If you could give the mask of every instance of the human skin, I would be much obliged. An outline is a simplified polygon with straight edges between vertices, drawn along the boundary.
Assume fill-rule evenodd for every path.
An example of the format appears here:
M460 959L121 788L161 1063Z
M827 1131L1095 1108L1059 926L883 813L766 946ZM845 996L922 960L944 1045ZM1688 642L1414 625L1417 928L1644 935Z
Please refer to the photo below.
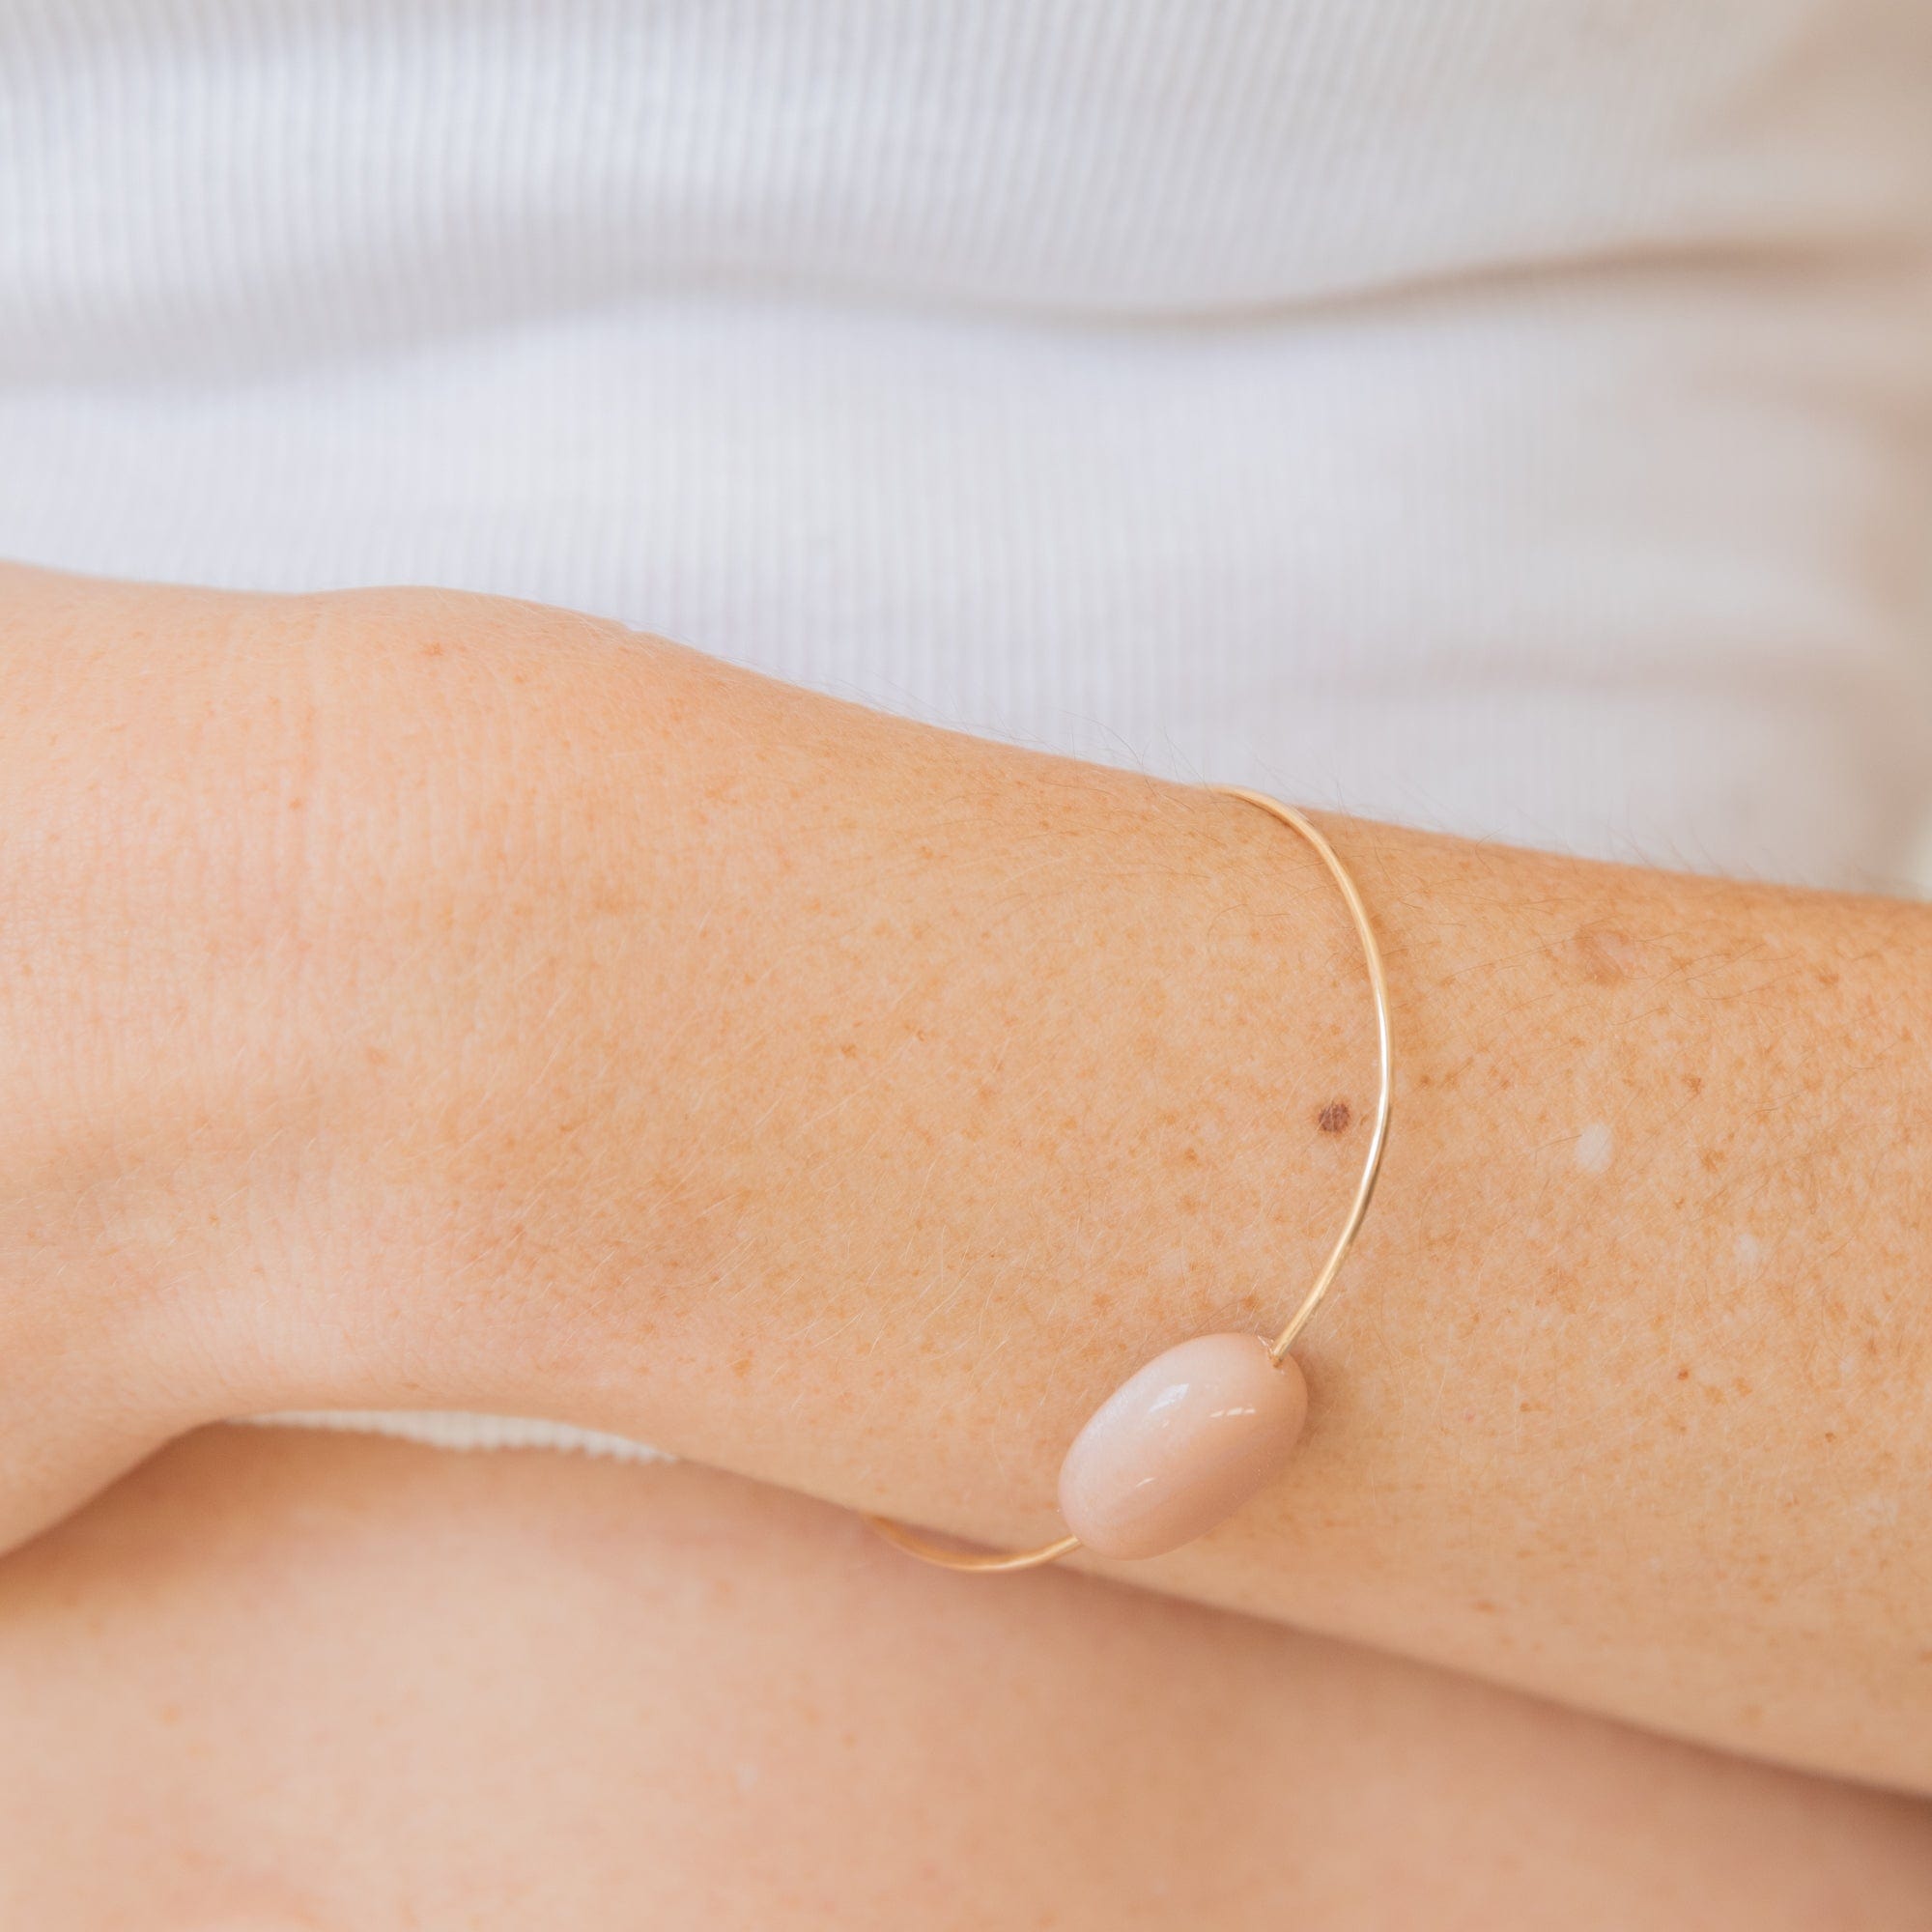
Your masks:
M194 1435L0 1566L0 1923L45 1932L523 1931L534 1924L723 1932L1025 1932L1319 1926L1325 1932L1917 1932L1932 1899L1932 1804L1715 1754L1381 1654L1058 1571L978 1588L895 1558L840 1510L692 1465L635 1468L539 1452L460 1457L373 1439L238 1428Z
M17 573L0 593L0 1345L7 1541L52 1522L149 1449L202 1421L287 1406L483 1407L619 1430L740 1475L1005 1544L1048 1537L1058 1457L1087 1412L1142 1359L1189 1333L1272 1323L1314 1270L1359 1162L1372 1063L1371 1016L1346 915L1305 849L1259 811L1214 795L976 742L812 696L571 614L434 592L235 598ZM1921 907L1611 867L1328 819L1383 935L1396 1000L1397 1128L1376 1208L1341 1286L1298 1350L1313 1391L1307 1437L1283 1478L1212 1536L1122 1575L1139 1585L1374 1644L1736 1750L1920 1791L1932 1789L1932 1510L1925 1297L1932 916Z

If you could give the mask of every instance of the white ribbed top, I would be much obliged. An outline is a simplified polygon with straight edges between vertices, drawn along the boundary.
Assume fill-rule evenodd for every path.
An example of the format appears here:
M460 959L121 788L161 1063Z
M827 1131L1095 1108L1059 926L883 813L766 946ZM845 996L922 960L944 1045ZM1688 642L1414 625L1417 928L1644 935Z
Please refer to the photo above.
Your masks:
M1134 765L1529 843L1828 884L1899 884L1931 813L1932 8L1911 0L0 0L0 550L73 567L266 587L433 581L588 607L794 678L959 725Z

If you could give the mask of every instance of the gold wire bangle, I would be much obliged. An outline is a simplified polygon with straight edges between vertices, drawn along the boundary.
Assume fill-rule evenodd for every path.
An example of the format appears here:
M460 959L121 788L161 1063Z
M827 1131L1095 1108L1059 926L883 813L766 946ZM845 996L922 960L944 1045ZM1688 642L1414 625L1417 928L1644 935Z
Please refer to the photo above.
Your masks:
M1360 943L1376 1011L1378 1065L1378 1086L1374 1127L1361 1175L1342 1229L1307 1293L1267 1347L1269 1362L1279 1366L1321 1305L1352 1247L1373 1197L1387 1142L1392 1097L1391 1024L1388 995L1379 948L1355 882L1324 835L1298 810L1259 791L1218 784L1209 789L1252 805L1295 831L1315 850L1343 895ZM1069 1534L1034 1548L1004 1552L952 1548L892 1519L867 1513L863 1520L884 1540L918 1561L968 1574L1004 1574L1044 1566L1081 1547L1079 1537Z

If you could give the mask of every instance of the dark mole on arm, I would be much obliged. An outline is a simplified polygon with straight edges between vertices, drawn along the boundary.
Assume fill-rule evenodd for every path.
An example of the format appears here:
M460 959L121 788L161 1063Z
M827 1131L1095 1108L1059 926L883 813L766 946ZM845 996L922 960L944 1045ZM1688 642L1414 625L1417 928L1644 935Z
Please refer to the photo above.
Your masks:
M1321 1108L1317 1116L1317 1125L1321 1132L1331 1134L1338 1134L1346 1131L1351 1122L1351 1112L1346 1100L1336 1099L1329 1102Z

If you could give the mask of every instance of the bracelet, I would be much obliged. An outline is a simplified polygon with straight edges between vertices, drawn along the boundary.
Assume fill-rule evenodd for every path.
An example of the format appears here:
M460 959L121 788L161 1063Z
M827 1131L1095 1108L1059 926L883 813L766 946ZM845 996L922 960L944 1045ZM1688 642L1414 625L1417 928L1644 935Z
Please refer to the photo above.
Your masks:
M1302 1300L1274 1338L1228 1332L1196 1337L1165 1351L1131 1376L1088 1420L1065 1456L1059 1478L1059 1507L1069 1533L1036 1548L1003 1553L955 1548L890 1519L867 1515L865 1520L886 1542L925 1563L960 1572L993 1574L1038 1568L1083 1547L1105 1559L1138 1559L1163 1554L1208 1531L1233 1514L1280 1471L1301 1432L1307 1405L1306 1379L1289 1350L1321 1302L1352 1246L1374 1192L1387 1140L1392 1088L1389 1005L1379 951L1356 885L1326 838L1301 812L1264 794L1233 786L1212 788L1258 808L1298 833L1314 848L1342 892L1361 944L1376 1010L1379 1074L1374 1128L1361 1176L1341 1233Z

